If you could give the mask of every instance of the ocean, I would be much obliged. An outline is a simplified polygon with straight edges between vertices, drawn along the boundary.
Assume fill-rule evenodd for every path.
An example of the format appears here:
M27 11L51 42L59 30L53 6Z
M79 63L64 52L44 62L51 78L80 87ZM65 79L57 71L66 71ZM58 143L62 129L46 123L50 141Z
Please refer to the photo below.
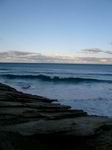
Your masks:
M105 116L112 117L112 65L102 65L80 64L26 64L8 63L10 64L5 63L1 63L0 66L0 82L11 86L23 92L38 95L47 97L52 99L56 99L62 104L68 105L72 107L72 109L81 109L87 112L91 115Z

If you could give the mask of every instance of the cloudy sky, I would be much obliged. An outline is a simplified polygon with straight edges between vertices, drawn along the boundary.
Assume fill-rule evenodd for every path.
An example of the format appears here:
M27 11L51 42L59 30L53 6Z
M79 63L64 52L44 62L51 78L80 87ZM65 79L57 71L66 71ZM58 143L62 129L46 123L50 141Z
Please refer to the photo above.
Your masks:
M0 62L40 62L66 63L112 63L112 0L0 0Z

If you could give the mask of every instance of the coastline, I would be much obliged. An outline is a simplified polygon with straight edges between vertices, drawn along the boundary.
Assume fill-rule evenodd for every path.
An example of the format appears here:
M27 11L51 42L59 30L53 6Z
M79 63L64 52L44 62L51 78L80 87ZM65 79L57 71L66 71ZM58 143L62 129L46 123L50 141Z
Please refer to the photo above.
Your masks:
M101 149L107 150L107 149L111 150L112 148L112 118L94 116L90 116L85 112L81 110L73 110L68 106L62 105L58 103L51 103L54 101L44 97L27 94L20 92L13 88L4 84L0 84L0 150L6 150L6 149L10 150L37 149L55 149L64 148L68 147L69 149L84 150L103 150Z

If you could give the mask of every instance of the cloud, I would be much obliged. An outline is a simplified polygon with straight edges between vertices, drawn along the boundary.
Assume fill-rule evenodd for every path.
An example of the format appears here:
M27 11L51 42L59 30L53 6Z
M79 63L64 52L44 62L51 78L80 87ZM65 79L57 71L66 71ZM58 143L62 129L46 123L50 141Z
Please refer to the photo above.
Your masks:
M87 49L82 49L82 52L93 53L99 53L104 51L98 48L89 48Z
M108 54L112 54L112 51L104 51L104 53Z
M94 54L103 53L108 54L112 54L112 51L110 50L104 50L97 48L90 48L88 49L82 49L81 52L88 53L92 54L90 53Z
M0 52L0 62L10 62L27 63L79 63L96 64L112 64L112 58L107 58L85 57L65 56L51 56L45 55L38 53L25 52L21 51L9 51L7 52Z
M92 64L112 64L112 58L108 58L104 57L103 58L95 57L80 57L80 61L83 63Z

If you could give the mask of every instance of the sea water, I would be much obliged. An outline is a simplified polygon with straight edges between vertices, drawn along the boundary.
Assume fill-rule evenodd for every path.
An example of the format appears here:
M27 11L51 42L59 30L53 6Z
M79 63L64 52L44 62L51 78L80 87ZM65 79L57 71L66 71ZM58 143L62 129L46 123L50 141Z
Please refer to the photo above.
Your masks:
M70 106L74 109L81 109L93 115L104 116L112 117L112 65L102 65L80 64L23 64L11 63L9 64L5 63L1 63L0 66L0 82L3 83L7 84L14 87L19 90L27 93L44 96L53 99L57 99L60 103L65 104Z

